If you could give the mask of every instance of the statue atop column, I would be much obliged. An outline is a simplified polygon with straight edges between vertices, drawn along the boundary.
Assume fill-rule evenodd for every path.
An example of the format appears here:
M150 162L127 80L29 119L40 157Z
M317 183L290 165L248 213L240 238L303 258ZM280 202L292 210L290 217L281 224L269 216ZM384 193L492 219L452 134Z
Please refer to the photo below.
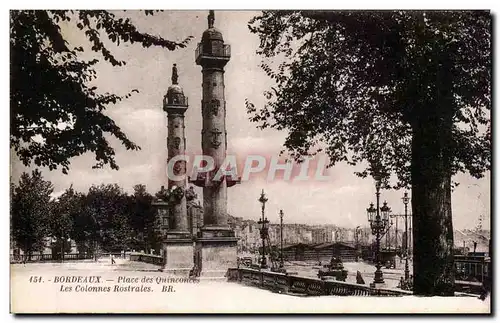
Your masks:
M176 64L174 62L172 69L172 74L171 81L172 79L172 84L178 84L178 72Z
M208 22L208 28L212 28L214 27L214 23L215 19L214 10L209 10L209 14L207 18Z

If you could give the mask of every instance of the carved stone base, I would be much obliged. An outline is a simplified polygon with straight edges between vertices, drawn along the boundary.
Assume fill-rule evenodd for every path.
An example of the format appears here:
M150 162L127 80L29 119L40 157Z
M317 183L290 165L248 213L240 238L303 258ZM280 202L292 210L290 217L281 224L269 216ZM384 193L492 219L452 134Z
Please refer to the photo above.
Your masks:
M383 288L387 288L387 284L385 282L383 283L376 283L372 282L371 284L370 282L370 288L376 288L374 289Z
M199 238L208 239L227 238L231 238L236 239L234 231L229 227L221 227L212 226L208 227L202 227L199 233Z
M237 268L237 238L234 237L234 232L232 232L232 236L223 236L227 233L222 233L217 235L208 237L207 235L208 231L202 232L202 237L197 239L197 246L198 258L201 263L201 267L200 278L224 278L228 269L228 268Z
M168 239L163 243L164 255L164 265L162 269L163 272L167 272L173 275L184 276L188 277L190 272L193 267L193 252L194 252L192 239L185 239L177 238L175 239Z
M187 231L176 231L170 230L166 232L166 241L164 241L170 243L174 243L177 241L181 242L186 241L188 240L192 242L192 235Z

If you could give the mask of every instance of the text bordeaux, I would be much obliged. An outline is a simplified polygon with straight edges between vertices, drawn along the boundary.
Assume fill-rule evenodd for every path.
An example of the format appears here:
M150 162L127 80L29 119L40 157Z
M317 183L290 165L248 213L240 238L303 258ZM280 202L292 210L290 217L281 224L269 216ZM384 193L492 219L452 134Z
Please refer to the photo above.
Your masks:
M100 276L55 276L53 282L56 283L101 283L102 281L102 277Z

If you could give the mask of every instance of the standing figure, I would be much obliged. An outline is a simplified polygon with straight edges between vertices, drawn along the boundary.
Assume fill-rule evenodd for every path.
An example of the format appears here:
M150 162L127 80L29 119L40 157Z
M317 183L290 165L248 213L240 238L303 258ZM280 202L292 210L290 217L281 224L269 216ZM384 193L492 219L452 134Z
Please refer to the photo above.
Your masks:
M358 269L356 276L356 283L359 284L363 284L364 286L365 282L360 271Z

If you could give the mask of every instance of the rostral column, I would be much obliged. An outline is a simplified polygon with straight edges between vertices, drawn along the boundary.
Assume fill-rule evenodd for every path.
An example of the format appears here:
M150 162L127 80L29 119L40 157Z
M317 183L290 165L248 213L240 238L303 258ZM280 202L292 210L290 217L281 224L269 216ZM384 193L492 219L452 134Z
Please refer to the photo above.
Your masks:
M168 125L167 147L168 149L168 187L170 192L169 199L166 206L169 219L169 226L163 241L164 259L164 271L187 276L193 267L193 243L192 236L188 229L188 223L185 190L186 188L186 163L183 159L173 162L176 157L184 156L186 144L185 132L184 115L188 107L188 99L184 94L182 87L178 83L178 71L175 63L172 69L172 84L168 89L167 93L164 98L163 109L167 113Z
M226 104L224 92L224 68L230 59L230 46L224 43L222 33L214 27L215 15L211 9L208 18L208 29L203 32L202 39L196 50L196 64L202 66L202 115L203 119L202 140L202 150L204 155L212 157L215 165L214 171L201 174L191 182L196 185L203 188L204 223L198 238L197 251L198 249L202 275L217 276L224 272L230 267L236 266L236 239L233 231L228 223L227 204L227 188L239 183L239 179L235 179L228 175L214 181L214 177L226 158L227 138L225 121L226 115Z

